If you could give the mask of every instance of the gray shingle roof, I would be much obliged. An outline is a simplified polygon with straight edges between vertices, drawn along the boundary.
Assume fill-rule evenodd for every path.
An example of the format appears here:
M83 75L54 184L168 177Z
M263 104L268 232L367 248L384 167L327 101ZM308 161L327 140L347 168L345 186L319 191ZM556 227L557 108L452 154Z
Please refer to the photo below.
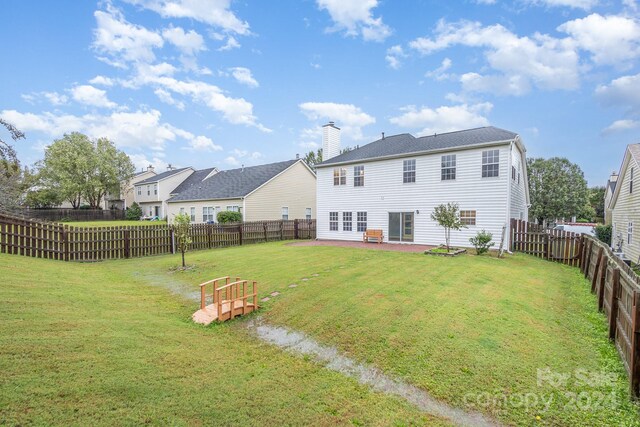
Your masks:
M171 194L178 194L191 188L196 185L200 185L205 178L216 168L214 167L206 169L198 170L193 173L171 192Z
M156 175L152 177L146 179L135 184L136 185L146 184L150 183L154 183L166 178L170 176L183 171L190 168L186 167L185 168L175 169L170 171L166 171L162 173Z
M300 160L290 160L281 162L257 166L234 169L219 172L207 179L200 182L200 185L192 185L185 189L167 201L172 202L198 200L210 200L236 198L243 197L250 193Z
M452 149L499 141L508 141L516 138L517 134L509 131L490 126L478 128L425 136L417 138L410 134L403 134L388 136L348 152L342 154L316 165L316 167L322 167L340 163L350 163L390 156L398 156L447 149Z

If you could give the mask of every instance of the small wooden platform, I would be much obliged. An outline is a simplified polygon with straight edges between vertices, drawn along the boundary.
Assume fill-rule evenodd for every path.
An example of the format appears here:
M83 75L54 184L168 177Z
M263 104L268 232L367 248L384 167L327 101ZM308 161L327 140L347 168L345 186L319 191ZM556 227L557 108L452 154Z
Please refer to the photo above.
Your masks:
M241 301L237 301L233 303L234 307L234 313L230 313L231 303L227 301L222 301L222 318L226 320L233 317L249 313L256 310L254 304L248 302L246 306L243 306ZM196 311L192 316L193 322L201 324L208 325L214 321L218 320L218 311L217 304L208 304L203 311L203 309Z
M192 320L196 323L208 325L214 321L224 321L232 319L237 316L248 314L258 309L257 298L257 282L251 282L252 286L252 290L249 294L249 281L238 278L234 282L230 283L230 276L225 276L200 284L201 294L201 300L200 309L192 315ZM211 284L213 289L211 293L211 304L207 304L207 297L206 286ZM223 285L218 286L219 282Z

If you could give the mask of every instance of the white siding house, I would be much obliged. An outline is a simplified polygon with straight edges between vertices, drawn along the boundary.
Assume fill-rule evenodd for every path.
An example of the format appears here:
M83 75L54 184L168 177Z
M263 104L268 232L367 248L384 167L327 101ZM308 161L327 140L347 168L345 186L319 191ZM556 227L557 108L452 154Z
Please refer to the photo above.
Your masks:
M625 257L636 263L640 260L640 223L640 186L638 186L638 179L640 175L640 144L631 144L626 149L611 201L609 206L611 210L612 220L612 247L617 248L619 245Z
M175 189L195 171L192 167L177 169L172 169L139 182L134 185L134 200L139 204L142 209L143 215L148 216L157 216L162 219L167 217L167 201Z
M444 243L444 231L431 218L431 214L437 205L449 202L458 202L462 218L469 228L452 232L451 239L455 246L470 246L469 239L482 229L492 233L497 247L505 227L505 237L509 237L510 218L527 219L529 199L524 145L517 134L492 127L462 131L416 138L408 134L388 136L346 153L327 159L317 166L317 235L318 239L361 240L365 229L383 229L385 242L410 243L436 245ZM325 141L338 128L323 126Z

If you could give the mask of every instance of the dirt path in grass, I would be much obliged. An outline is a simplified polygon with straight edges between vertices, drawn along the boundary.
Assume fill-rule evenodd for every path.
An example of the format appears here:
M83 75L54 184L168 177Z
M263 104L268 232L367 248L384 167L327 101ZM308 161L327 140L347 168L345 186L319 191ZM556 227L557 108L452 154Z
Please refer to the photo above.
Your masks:
M376 391L402 398L426 413L449 420L456 425L465 426L499 426L499 423L477 412L467 412L437 400L424 390L386 375L374 367L364 365L340 354L337 349L319 343L300 332L291 331L286 328L268 325L262 319L258 318L247 321L247 327L251 333L266 342L294 353L310 356L317 362L323 364L327 368L357 380L361 384L367 385Z

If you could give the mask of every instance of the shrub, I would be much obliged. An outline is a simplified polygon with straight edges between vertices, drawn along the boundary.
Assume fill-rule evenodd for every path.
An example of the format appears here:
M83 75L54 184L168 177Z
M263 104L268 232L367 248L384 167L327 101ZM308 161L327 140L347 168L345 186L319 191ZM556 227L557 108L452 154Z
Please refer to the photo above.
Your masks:
M241 222L242 220L242 215L240 212L230 211L222 211L217 214L217 221L222 224L227 223Z
M443 204L436 206L434 210L431 214L431 219L437 222L440 226L444 228L445 234L446 250L450 251L450 236L451 230L459 230L466 227L460 220L458 203L448 203L447 205Z
M612 226L610 225L597 225L594 230L597 238L610 246L611 245L612 233Z
M142 210L139 205L135 202L126 210L125 216L127 220L139 220L142 216Z
M496 244L492 242L492 233L486 232L484 229L478 232L477 232L476 236L469 239L470 243L474 246L478 255L488 252L489 248L490 248Z

